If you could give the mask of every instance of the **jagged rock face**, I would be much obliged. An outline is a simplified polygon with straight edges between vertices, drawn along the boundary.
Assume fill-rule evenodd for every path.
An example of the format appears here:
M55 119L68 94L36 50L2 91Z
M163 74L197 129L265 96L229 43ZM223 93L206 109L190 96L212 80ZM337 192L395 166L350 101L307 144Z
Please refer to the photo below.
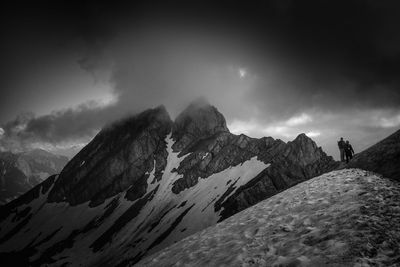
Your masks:
M355 168L361 168L367 170L376 172L386 177L394 179L400 181L400 129L398 131L381 141L369 148L354 156L354 158L344 167Z
M207 177L214 173L217 173L231 166L236 166L258 155L263 144L259 140L250 138L243 135L239 136L236 136L227 132L223 132L206 139L199 140L191 149L192 153L187 156L175 171L183 176L174 182L172 189L173 193L178 194L182 191L197 184L199 179Z
M58 265L124 265L136 263L144 256L149 255L189 235L214 224L238 212L291 186L336 167L336 163L321 150L311 139L303 135L288 143L268 137L257 139L229 133L223 116L212 106L197 102L188 107L173 123L163 107L149 110L102 131L74 158L66 166L58 177L53 177L20 198L1 209L0 250L5 256L20 257L24 255L36 260L27 259L31 265L51 264Z
M334 169L338 166L337 162L333 161L332 157L327 156L312 140L302 133L293 141L286 144L279 140L275 141L268 140L265 146L261 146L259 156L262 161L271 163L269 167L267 168L248 183L240 187L224 201L219 206L215 206L216 211L223 208L219 222L277 193L298 183Z
M56 155L40 149L36 149L28 152L18 153L4 152L0 153L0 204L4 204L19 196L40 183L48 177L53 174L59 173L68 161L67 157Z
M294 141L288 143L288 148L283 155L288 158L288 160L298 163L299 165L306 166L315 162L321 159L325 159L326 155L321 148L317 146L315 142L304 134L300 134Z
M116 124L102 131L75 157L70 161L60 174L59 178L50 193L48 198L50 202L68 201L72 206L89 201L92 207L103 203L105 199L115 195L130 187L133 189L127 193L133 200L142 196L146 191L148 173L155 167L155 179L159 179L162 171L166 164L166 148L165 137L170 131L172 123L164 107L159 107L153 110L149 110L127 120Z

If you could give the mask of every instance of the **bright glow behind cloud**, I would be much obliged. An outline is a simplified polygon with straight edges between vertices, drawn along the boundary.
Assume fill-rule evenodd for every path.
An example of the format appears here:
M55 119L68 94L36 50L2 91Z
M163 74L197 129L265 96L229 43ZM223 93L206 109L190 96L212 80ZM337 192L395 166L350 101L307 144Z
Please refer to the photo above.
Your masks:
M389 117L381 117L379 120L379 125L384 128L400 127L400 114L397 114L397 115Z
M306 130L308 136L313 137L319 136L321 134L319 131L308 129L305 126L313 121L313 119L308 113L303 113L293 116L285 121L280 121L272 123L264 123L257 121L253 119L249 121L234 120L233 122L229 124L229 128L233 133L237 134L241 134L241 133L255 137L268 136L272 136L278 138L290 139L295 137L302 132Z
M236 119L232 121L234 122L228 124L228 127L231 132L235 134L241 134L252 135L252 136L261 130L262 126L255 121L254 120L246 121L236 120Z
M245 78L246 74L247 76L247 71L243 68L239 68L239 72L238 70L239 74L240 79L241 78Z
M322 134L319 132L315 132L311 131L311 132L306 133L307 136L311 138L320 136Z
M309 114L305 113L300 113L302 114L292 116L292 117L285 121L282 121L274 123L269 125L265 128L263 130L264 133L268 135L287 138L292 138L296 136L300 133L304 131L304 126L312 122L314 120L313 119ZM315 131L310 131L310 133L313 133L315 137Z
M302 114L294 116L289 119L285 122L285 126L286 125L291 127L292 126L302 125L311 122L312 120L311 116L305 113L302 113Z

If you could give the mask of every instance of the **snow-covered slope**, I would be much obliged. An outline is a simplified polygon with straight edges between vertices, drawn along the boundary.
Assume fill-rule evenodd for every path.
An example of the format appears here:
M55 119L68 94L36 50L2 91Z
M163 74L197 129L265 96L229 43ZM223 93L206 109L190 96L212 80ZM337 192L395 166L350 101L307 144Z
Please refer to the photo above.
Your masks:
M346 169L328 173L299 184L251 207L214 226L197 233L139 262L136 266L262 266L400 266L400 184L360 169Z

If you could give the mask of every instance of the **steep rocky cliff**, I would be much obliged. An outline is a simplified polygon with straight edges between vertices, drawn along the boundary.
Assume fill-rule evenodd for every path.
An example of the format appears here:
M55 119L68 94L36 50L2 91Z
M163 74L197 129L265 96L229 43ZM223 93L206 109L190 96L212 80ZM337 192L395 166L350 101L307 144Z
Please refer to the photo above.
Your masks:
M1 208L0 251L2 256L22 259L34 266L43 264L58 265L66 264L101 265L133 264L144 256L149 255L189 235L223 220L236 213L293 185L336 168L338 163L329 157L309 138L303 134L288 143L268 137L257 139L230 133L223 116L216 108L198 100L185 110L173 122L163 107L155 108L119 122L103 130L79 153L72 159L58 176L53 176L20 198Z

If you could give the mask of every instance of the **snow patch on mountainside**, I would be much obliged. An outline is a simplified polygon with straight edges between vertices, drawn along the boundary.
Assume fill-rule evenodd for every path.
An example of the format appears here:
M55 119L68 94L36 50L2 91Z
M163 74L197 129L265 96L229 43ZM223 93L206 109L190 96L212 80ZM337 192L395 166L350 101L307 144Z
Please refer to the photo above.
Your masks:
M400 184L360 169L346 169L331 172L292 187L239 213L212 227L196 233L165 249L141 261L136 266L328 266L398 266L400 262L400 207Z
M214 206L215 201L225 193L230 185L227 181L231 180L235 185L230 193L226 197L234 193L237 188L253 178L268 166L255 157L237 166L229 168L219 173L214 174L204 179L200 179L199 183L195 186L185 190L177 195L171 193L173 183L183 176L173 171L189 154L182 157L178 157L179 152L172 152L173 139L167 135L167 149L168 153L167 164L161 180L153 184L149 183L154 180L154 168L148 179L149 186L146 193L153 191L158 185L158 190L154 197L142 210L137 218L125 226L125 230L121 231L115 236L113 246L117 243L128 245L132 243L132 236L139 240L134 249L128 250L124 252L124 257L133 257L137 255L139 250L141 254L150 254L171 244L193 233L217 223L221 211L215 211ZM144 222L152 225L152 229L141 228L140 225ZM157 242L162 234L169 232L167 236L158 243ZM173 227L174 221L183 215L182 220Z
M176 229L168 236L161 246L156 247L150 253L177 241L193 233L217 223L221 210L216 212L214 204L221 197L221 201L227 199L230 195L234 193L236 189L245 184L264 169L269 166L259 161L255 157L239 165L212 175L205 179L200 179L199 183L195 186L185 190L176 196L175 204L186 202L185 207L192 207ZM172 216L165 216L162 222L168 221L168 217L176 217L178 214L171 213ZM229 194L224 194L232 184L232 189ZM158 205L162 207L161 201Z

